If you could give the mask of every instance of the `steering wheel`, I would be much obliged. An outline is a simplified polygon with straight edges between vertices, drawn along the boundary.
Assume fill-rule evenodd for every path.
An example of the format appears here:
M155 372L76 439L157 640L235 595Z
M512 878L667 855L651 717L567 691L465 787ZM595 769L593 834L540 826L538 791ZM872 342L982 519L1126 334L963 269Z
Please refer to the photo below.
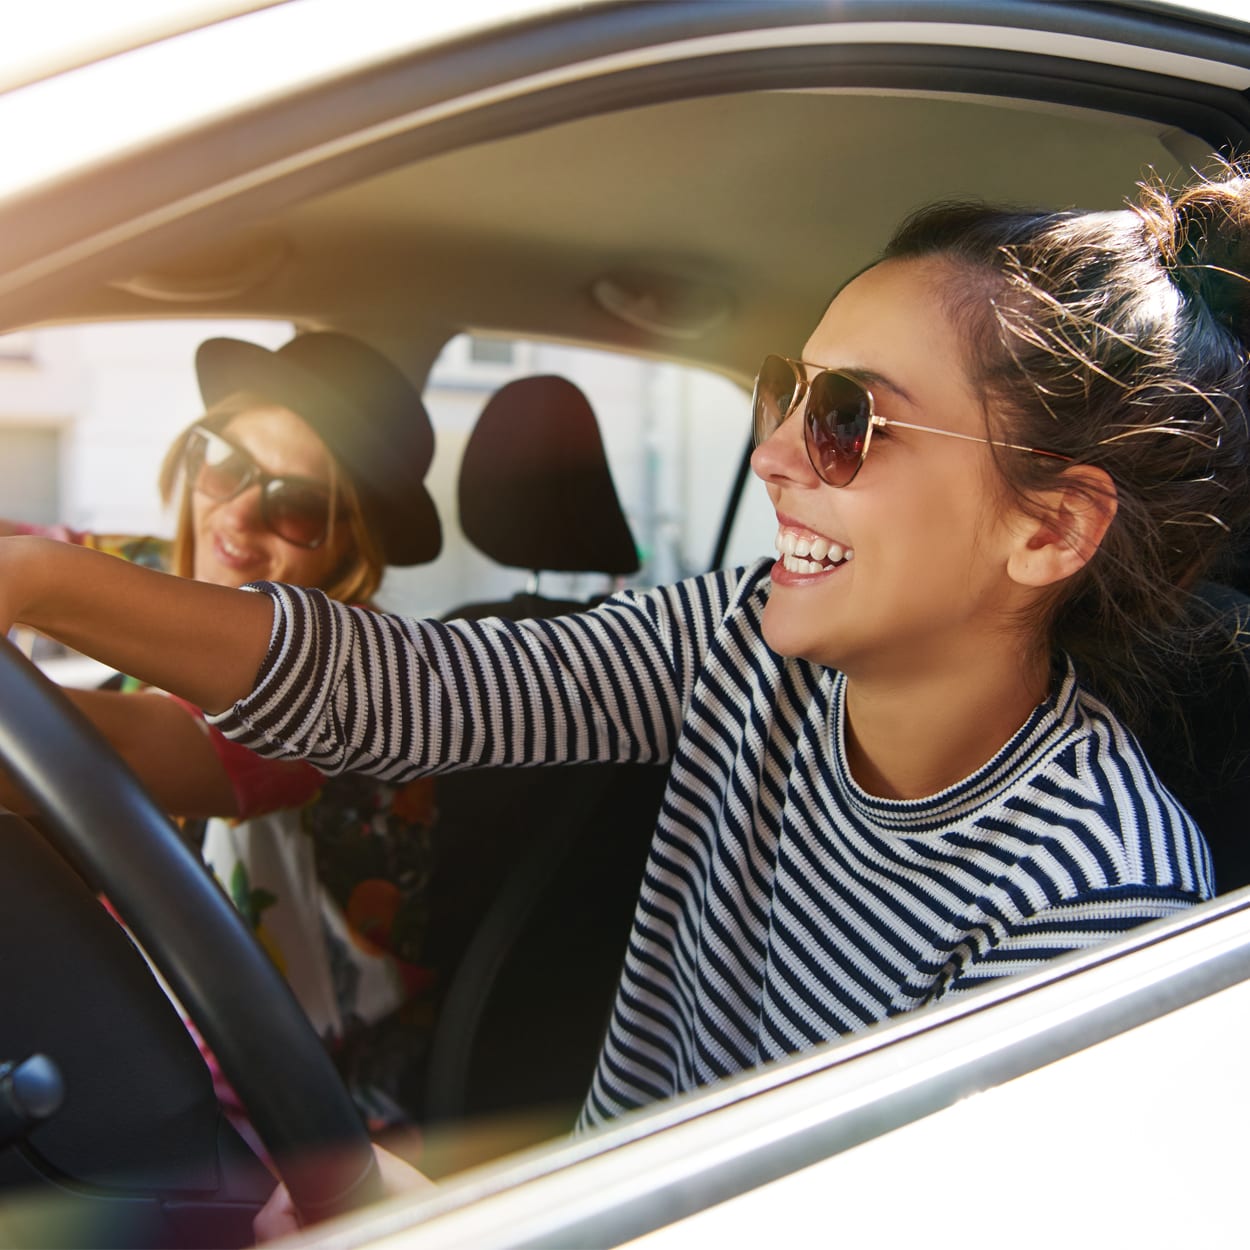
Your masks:
M310 1222L366 1204L382 1193L369 1136L325 1049L282 976L133 773L59 689L6 640L0 644L0 760L39 813L43 833L65 859L79 866L118 911L177 995L231 1082L301 1215Z

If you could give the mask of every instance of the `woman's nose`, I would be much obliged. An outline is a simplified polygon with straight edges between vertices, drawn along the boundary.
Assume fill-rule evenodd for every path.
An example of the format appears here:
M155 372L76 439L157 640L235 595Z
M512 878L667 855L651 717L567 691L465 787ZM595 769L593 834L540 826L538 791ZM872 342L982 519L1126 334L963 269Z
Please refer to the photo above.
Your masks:
M226 514L237 528L250 530L263 529L264 525L261 507L261 483L253 482L231 498L218 504L218 508Z
M804 406L800 405L753 451L751 459L752 471L764 482L786 481L806 485L819 484L820 480L813 469L807 453L803 435Z

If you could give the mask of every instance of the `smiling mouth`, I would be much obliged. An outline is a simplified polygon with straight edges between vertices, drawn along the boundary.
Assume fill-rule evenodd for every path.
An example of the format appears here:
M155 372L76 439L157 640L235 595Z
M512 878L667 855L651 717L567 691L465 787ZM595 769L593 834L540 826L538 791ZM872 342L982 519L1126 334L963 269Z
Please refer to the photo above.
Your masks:
M236 563L248 563L256 560L256 553L249 549L237 545L219 533L214 535L214 541L219 551L230 561Z
M854 550L819 536L814 536L783 526L778 530L775 542L783 567L790 572L800 574L815 574L831 570L853 560Z

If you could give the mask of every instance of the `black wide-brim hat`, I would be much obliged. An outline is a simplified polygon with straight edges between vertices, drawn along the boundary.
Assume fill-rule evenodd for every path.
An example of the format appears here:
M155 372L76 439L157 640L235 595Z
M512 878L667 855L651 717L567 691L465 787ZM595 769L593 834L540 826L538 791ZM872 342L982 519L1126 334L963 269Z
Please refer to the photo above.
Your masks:
M275 352L250 342L228 338L207 339L197 350L195 363L202 397L208 408L238 391L292 410L317 433L355 487L365 520L390 565L405 566L429 562L441 549L441 525L423 480L433 457L434 437L430 420L416 388L396 366L366 343L334 331L300 334Z

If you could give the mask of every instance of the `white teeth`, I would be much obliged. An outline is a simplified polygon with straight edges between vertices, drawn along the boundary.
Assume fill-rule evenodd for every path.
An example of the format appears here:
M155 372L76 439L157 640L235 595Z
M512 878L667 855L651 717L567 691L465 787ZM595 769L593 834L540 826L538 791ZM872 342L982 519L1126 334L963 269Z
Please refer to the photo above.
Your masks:
M225 538L219 535L218 541L224 553L229 557L233 559L243 559L248 557L248 551Z
M778 528L774 545L782 560L783 566L790 571L809 574L827 571L830 566L839 564L853 558L853 550L821 537L808 538L786 528Z
M805 574L813 574L825 571L827 566L822 562L817 562L785 554L782 558L782 564L788 571Z

